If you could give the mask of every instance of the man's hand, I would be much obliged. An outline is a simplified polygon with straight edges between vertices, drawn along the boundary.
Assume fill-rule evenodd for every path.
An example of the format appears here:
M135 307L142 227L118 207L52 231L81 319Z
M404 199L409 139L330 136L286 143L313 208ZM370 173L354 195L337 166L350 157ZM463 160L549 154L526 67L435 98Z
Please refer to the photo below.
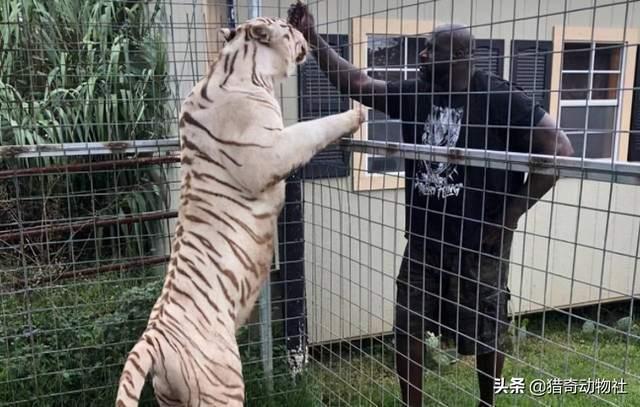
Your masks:
M307 6L299 0L290 6L288 12L288 23L302 33L310 46L311 54L316 60L320 68L326 75L329 80L342 94L350 97L369 107L373 107L382 112L389 113L387 106L388 100L399 101L399 96L389 96L387 89L387 82L371 78L362 70L343 58L316 32L314 17L309 11ZM397 112L394 118L400 118ZM394 107L400 104L395 102Z
M315 32L315 21L313 15L309 11L307 5L298 0L298 1L290 6L288 12L288 21L291 25L302 33L307 41L313 39Z

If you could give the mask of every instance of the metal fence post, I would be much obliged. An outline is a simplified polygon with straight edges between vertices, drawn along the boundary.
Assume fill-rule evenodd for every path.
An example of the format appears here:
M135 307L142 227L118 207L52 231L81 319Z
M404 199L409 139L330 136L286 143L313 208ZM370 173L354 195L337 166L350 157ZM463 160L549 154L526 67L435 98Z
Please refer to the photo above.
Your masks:
M297 171L291 175L287 181L285 193L285 206L278 224L278 234L281 238L279 243L281 276L284 282L284 334L286 339L287 357L291 373L295 376L301 372L307 360L305 288L304 251L304 227L302 186L303 182L301 171Z

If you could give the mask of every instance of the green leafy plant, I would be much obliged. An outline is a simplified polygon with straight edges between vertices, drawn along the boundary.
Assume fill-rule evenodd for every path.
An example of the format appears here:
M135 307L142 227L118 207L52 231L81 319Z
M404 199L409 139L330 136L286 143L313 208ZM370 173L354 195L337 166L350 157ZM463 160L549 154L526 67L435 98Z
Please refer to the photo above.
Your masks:
M165 34L158 28L165 18L161 2L108 0L7 0L0 3L0 145L30 145L67 143L109 142L157 139L169 136L175 113L171 107ZM131 170L85 171L54 175L21 177L4 185L4 195L13 198L0 204L0 222L19 228L69 219L92 219L98 216L121 216L161 210L166 208L166 178L163 168L158 166L140 166ZM15 253L16 257L28 256L27 264L42 265L41 269L54 273L49 264L67 265L85 259L141 256L154 248L150 237L161 234L161 222L150 221L125 225L108 225L85 229L80 233L57 236L65 244L49 247L48 253ZM122 154L103 157L15 159L2 159L0 170L123 159ZM28 243L41 241L43 236L30 237Z
M149 140L170 137L175 115L171 102L166 43L164 3L139 0L0 0L0 146ZM3 349L0 367L0 399L45 406L103 405L113 394L124 355L145 326L151 306L157 297L163 267L129 270L113 279L113 274L45 288L39 287L0 294L0 345ZM0 160L0 170L22 171L37 167L84 165L83 171L59 171L53 174L18 176L0 181L0 223L5 234L41 227L43 232L0 242L0 287L4 290L28 279L53 280L60 274L153 255L156 241L164 237L161 221L103 225L52 231L55 226L91 221L97 218L130 216L166 209L166 178L163 167L147 165L128 169L91 170L94 163L134 158L120 153L106 156L19 159L6 156ZM139 287L142 278L152 282Z

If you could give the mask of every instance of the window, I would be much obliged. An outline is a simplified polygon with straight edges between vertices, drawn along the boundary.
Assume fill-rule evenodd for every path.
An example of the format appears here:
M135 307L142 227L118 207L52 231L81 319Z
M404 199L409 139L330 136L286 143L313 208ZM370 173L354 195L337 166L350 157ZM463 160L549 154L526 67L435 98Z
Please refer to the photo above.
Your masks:
M437 22L419 19L397 19L353 18L351 28L352 62L358 68L377 78L389 81L415 77L417 69L416 62L421 49L419 37L425 33L431 32ZM353 152L353 190L372 190L404 188L403 170L403 160L381 157L374 157L369 154ZM369 123L354 134L353 138L366 140L368 139L395 142L401 141L401 121L388 121L386 115L368 109Z
M578 157L591 158L611 158L614 153L616 137L619 131L618 123L620 82L624 47L618 43L565 42L563 49L563 65L561 79L560 114L560 124L570 139Z
M392 82L401 80L414 79L417 74L419 59L418 54L425 47L426 39L418 37L398 36L391 37L387 36L370 35L367 40L367 73L374 78ZM387 115L373 110L369 110L368 129L369 140L396 142L402 142L401 120L391 120ZM404 172L404 161L400 158L368 157L366 167L367 173Z
M372 35L367 37L367 73L374 78L386 81L392 81L407 80L416 78L419 67L419 54L426 46L426 40L424 36L394 36ZM504 40L496 39L477 39L474 54L474 61L476 69L481 69L493 72L495 75L502 76L503 70ZM370 109L368 120L368 140L396 142L402 142L401 120L391 120L387 115ZM400 158L367 157L366 169L368 173L403 172L404 168L404 160Z
M431 32L438 23L424 20L406 20L354 18L352 26L353 62L355 66L364 70L374 78L389 81L415 78L418 70L419 53L426 45L425 34ZM362 153L353 153L353 181L355 190L386 189L402 188L404 184L403 174L404 160L399 158L373 156ZM391 120L384 114L370 110L368 114L369 123L353 136L360 139L394 142L402 142L401 120ZM476 47L474 51L474 61L477 68L490 71L499 76L503 76L504 56L504 39L476 39Z
M549 111L552 116L558 118L560 125L570 138L577 156L592 159L626 161L632 152L630 134L636 113L633 112L634 83L637 50L635 45L640 41L640 30L629 28L615 28L554 26L553 31L553 46Z

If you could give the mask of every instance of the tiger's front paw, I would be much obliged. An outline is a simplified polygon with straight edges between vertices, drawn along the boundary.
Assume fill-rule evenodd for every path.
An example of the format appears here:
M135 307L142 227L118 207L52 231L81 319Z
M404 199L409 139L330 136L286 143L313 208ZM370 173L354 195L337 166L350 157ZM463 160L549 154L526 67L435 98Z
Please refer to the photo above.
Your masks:
M366 118L366 110L362 107L358 107L346 112L349 114L350 124L350 133L353 133L358 130L361 124L365 122Z

